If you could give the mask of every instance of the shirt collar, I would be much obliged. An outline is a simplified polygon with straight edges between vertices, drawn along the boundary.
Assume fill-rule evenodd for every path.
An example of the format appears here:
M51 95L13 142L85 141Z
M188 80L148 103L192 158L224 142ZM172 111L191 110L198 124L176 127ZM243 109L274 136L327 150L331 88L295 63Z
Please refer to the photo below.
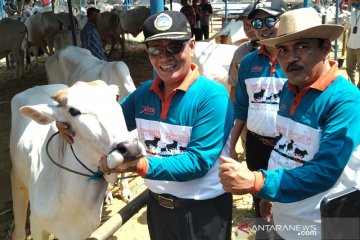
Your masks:
M258 50L258 55L263 55L269 58L271 62L275 62L276 60L276 58L272 57L266 50L265 45L260 45L259 52Z

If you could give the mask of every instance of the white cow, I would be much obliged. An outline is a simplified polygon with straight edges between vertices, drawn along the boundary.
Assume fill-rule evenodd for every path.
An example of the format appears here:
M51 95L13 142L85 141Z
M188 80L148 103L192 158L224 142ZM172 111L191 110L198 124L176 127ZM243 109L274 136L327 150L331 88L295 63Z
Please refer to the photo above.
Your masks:
M10 142L10 151L13 168L11 173L15 227L12 237L13 240L25 239L25 227L27 207L30 201L30 218L31 234L34 239L48 239L50 233L54 234L59 240L75 240L84 239L92 233L100 224L103 201L108 184L103 178L97 175L100 158L107 155L108 158L125 165L134 164L134 158L144 154L144 146L128 132L122 110L116 99L119 90L113 85L109 86L100 80L89 83L80 82L69 88L64 85L47 85L34 87L16 95L11 101L12 115L12 124ZM66 143L64 139L56 134L55 120L68 123L76 134L72 148ZM105 175L107 180L115 180L112 175Z
M37 64L37 53L38 55L37 49L42 48L47 55L53 54L54 50L53 51L54 45L54 38L57 33L61 30L67 28L67 24L63 20L63 19L52 12L44 12L35 14L25 20L25 24L28 31L28 37L23 43L23 49L27 52L32 46L36 59ZM29 64L28 60L26 63L26 67L29 71Z
M3 18L5 19L0 20L0 31L1 35L0 40L0 59L8 56L9 53L12 52L12 55L16 63L16 67L15 78L23 77L24 71L24 54L21 48L22 41L24 40L26 33L26 29L25 25L21 22L17 20L8 18Z
M56 52L52 56L48 57L45 63L45 67L48 81L49 84L60 83L70 86L77 81L83 81L87 82L100 79L110 84L116 84L119 88L119 101L136 89L132 79L128 68L126 64L120 61L111 62L107 62L100 60L93 56L89 50L73 46L68 46Z
M236 21L233 19L225 25L222 29L209 39L209 41L213 40L214 39L216 43L223 44L228 44L235 45L239 46L242 43L249 40L248 39L243 28L243 22L239 20L240 21Z
M55 52L61 49L67 47L65 46L73 45L73 34L71 30L67 29L62 29L64 30L60 30L54 37L54 46ZM77 31L75 31L76 46L82 47L81 46L80 31L75 30Z
M120 101L136 89L132 79L128 68L126 64L120 61L111 62L107 62L100 60L93 56L89 50L73 46L68 46L56 52L52 56L48 57L45 63L45 67L48 81L49 84L62 83L69 86L73 84L78 80L87 82L100 79L110 84L116 84L119 88L119 96L118 100ZM133 199L133 195L131 191L127 179L125 179L120 182L121 186L121 196L124 201L128 202ZM107 197L111 199L111 195Z
M238 47L234 45L219 44L212 42L196 42L195 51L192 57L193 63L197 64L199 68L199 74L208 77L206 78L212 79L224 85L227 89L231 89L227 82L229 67L235 51Z

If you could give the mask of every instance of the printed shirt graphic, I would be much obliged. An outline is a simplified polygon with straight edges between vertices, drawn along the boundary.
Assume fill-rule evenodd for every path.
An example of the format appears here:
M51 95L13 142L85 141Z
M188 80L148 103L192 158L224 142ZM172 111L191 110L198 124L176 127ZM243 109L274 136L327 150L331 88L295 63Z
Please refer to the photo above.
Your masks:
M287 80L279 64L272 60L264 53L264 49L260 49L252 52L245 56L242 60L238 74L239 80L236 88L234 108L236 118L247 121L247 126L249 130L263 136L275 137L275 123L278 106L282 88L286 80Z
M318 152L321 135L321 130L312 128L303 124L295 122L293 120L278 116L276 122L276 130L277 134L276 139L277 143L271 155L268 168L270 170L281 168L290 169L300 166L305 162L313 159L315 153Z
M145 143L148 154L153 155L164 156L168 156L177 155L181 153L186 151L186 148L190 140L191 132L192 127L184 126L179 126L171 124L163 123L141 119L136 119L137 123L138 129L139 138L141 142Z
M310 88L298 94L302 97L297 98L292 89L286 84L283 89L276 125L276 139L277 143L272 152L269 162L268 169L273 171L262 170L266 177L264 184L257 196L274 202L273 211L274 224L283 226L298 225L316 228L316 234L303 236L297 231L284 231L278 232L281 237L287 239L321 239L321 229L320 206L321 200L326 196L360 184L360 167L360 113L360 94L358 89L341 76L333 80L323 80L324 89Z
M145 82L132 94L125 98L121 104L127 125L129 130L137 128L140 140L146 148L148 154L149 168L145 178L145 184L152 192L170 194L181 198L196 199L202 200L212 198L224 193L219 178L219 155L229 156L229 136L234 120L233 108L226 89L219 84L202 77L198 77L187 90L176 90L171 99L162 99L162 95L158 94L161 83L157 86L158 80Z

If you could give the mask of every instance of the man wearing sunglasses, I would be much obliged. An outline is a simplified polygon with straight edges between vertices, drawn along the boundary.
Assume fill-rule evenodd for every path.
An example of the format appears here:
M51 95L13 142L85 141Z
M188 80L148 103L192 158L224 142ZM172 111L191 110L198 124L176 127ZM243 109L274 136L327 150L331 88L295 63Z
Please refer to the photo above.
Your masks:
M235 149L236 144L245 125L248 129L246 137L246 160L248 168L253 171L261 169L267 169L270 154L275 144L275 122L276 114L279 108L279 98L283 84L287 79L276 60L276 49L268 46L260 45L259 49L248 54L242 59L238 73L238 81L235 92L235 100L234 105L236 118L234 127L231 134L231 144L230 151L232 159L237 159L237 155ZM285 2L281 0L274 0L270 1L257 1L248 17L258 39L262 40L275 37L277 32L279 16L287 10L287 6ZM256 216L260 226L262 220L259 207L260 199L254 196L254 204ZM272 234L257 230L256 239L272 239Z
M144 40L150 61L158 76L155 80L145 82L136 90L121 102L128 130L137 128L140 140L145 145L148 155L138 159L137 164L129 169L109 169L107 159L101 159L100 168L103 172L135 172L145 178L145 183L150 191L147 207L147 221L151 239L158 240L181 239L192 240L201 239L208 240L231 239L232 201L232 194L224 192L218 175L220 162L218 158L221 153L229 156L229 137L234 119L233 107L225 87L198 74L198 67L191 62L191 56L194 52L195 42L191 35L191 28L186 18L181 12L171 11L165 11L149 17L144 23Z

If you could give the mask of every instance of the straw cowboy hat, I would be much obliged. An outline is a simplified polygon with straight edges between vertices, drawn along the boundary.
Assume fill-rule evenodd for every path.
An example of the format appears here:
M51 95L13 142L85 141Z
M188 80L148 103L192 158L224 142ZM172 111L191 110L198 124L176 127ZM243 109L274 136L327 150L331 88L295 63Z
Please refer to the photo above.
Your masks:
M263 40L258 43L273 47L274 47L278 44L284 42L299 39L309 38L328 39L332 41L336 39L341 35L344 30L343 26L331 24L322 24L317 12L312 8L302 8L300 9L292 10L283 14L280 19L278 28L277 37Z

